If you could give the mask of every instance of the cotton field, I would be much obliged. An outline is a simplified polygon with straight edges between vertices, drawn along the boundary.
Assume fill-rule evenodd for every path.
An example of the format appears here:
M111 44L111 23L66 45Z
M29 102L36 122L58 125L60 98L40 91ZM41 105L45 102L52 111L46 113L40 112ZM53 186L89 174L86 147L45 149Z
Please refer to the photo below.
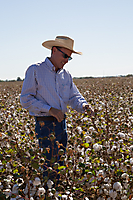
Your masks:
M47 167L48 175L51 171L55 173L55 179L51 180L47 177L43 177L43 166L46 165L46 159L44 155L45 151L49 151L49 149L40 149L35 135L34 126L34 118L30 116L26 110L21 107L20 100L20 95L22 86L22 82L0 82L0 200L8 199L9 200L43 200L46 195L46 199L80 200L133 200L133 77L116 77L112 78L73 79L79 90L95 110L95 117L89 117L87 113L81 114L68 107L67 119L68 141L67 152L60 151L60 159L65 163L61 167L54 157L51 161L51 167ZM58 185L56 177L60 174L60 182ZM54 136L49 139L53 140Z

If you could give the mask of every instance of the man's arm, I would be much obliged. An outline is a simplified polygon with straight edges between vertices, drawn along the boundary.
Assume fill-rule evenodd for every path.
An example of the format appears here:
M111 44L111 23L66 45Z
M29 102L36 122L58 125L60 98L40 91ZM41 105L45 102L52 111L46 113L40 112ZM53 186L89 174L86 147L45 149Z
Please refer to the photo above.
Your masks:
M45 112L43 113L48 112L50 111L48 110L52 107L47 104L43 104L45 103L41 101L36 98L37 88L37 82L35 74L35 66L33 65L31 66L30 66L26 72L25 78L23 84L22 90L21 92L20 101L23 107L34 114L39 114Z
M73 81L71 77L71 87L70 91L69 104L71 107L79 112L83 113L84 111L84 109L83 105L87 105L88 104L84 97L82 95L79 91L75 84L74 85Z

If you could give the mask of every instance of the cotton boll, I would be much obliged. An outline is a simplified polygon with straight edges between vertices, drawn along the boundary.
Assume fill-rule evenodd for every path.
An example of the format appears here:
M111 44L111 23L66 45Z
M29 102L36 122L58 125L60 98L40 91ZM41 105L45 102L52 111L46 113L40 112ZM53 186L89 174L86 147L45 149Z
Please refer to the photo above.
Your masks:
M107 189L105 189L103 190L105 195L108 195L109 193Z
M81 120L82 122L89 121L89 118L88 117L85 117Z
M129 186L129 183L127 182L123 182L124 187L126 190Z
M129 177L130 176L126 173L124 173L120 176L124 179L128 179Z
M1 139L2 139L6 138L6 134L2 133L1 134Z
M73 200L73 197L69 197L69 200ZM88 198L87 200L89 200Z
M35 185L36 186L41 184L41 181L39 177L36 177L34 181L33 180L33 185Z
M117 197L117 192L113 190L110 190L109 193L110 197L114 199Z
M66 194L69 195L70 194L71 196L70 191L66 191Z
M92 126L90 126L89 129L91 131L95 131L95 128Z
M130 158L130 164L133 165L133 158Z
M9 120L12 116L10 115L8 115Z
M112 154L112 153L110 149L107 149L107 154Z
M127 190L123 190L123 194L127 194L129 192Z
M104 180L104 182L109 182L109 177L106 177Z
M17 184L15 184L14 186L13 184L12 193L17 194L18 194L18 190L19 188Z
M61 198L63 200L67 200L67 195L62 195Z
M104 176L104 171L103 170L99 170L97 173L97 176Z
M104 188L107 189L108 189L112 186L109 184L104 184Z
M28 192L28 186L27 184L24 190L24 191L25 196Z
M125 195L122 197L120 198L123 200L127 200L129 198Z
M92 140L93 139L89 136L86 136L85 139L87 143L90 143Z
M100 106L98 107L99 111L103 110L104 109Z
M132 153L133 151L133 146L132 144L129 148Z
M9 189L5 189L3 193L7 196L5 197L9 197L11 194L11 190Z
M125 138L125 134L121 132L119 132L118 135L120 138Z
M100 159L100 163L104 163L104 161L101 157Z
M117 161L115 161L115 164L118 169L119 166L119 162Z
M126 167L122 162L120 168L121 169L125 172L127 172L127 168Z
M115 121L113 122L119 122L120 121L119 118L117 118L113 120Z
M133 172L133 167L132 165L131 171Z
M123 144L123 139L122 139L118 141L120 144Z
M114 161L111 161L111 166L114 166Z
M77 128L77 129L79 133L80 134L81 134L83 130L82 129L79 125Z
M1 182L0 183L0 189L3 189L3 186Z
M52 180L51 182L50 178L47 182L47 185L49 189L51 189L53 184L54 184Z
M113 185L113 189L115 189L117 191L121 191L122 190L122 186L120 182L115 182Z
M120 109L122 112L123 108L124 107L120 107L119 111Z
M3 167L3 165L0 159L0 171Z
M11 109L14 109L15 107L13 105L9 108Z
M34 195L36 192L36 186L32 186L34 187L31 187L30 192L30 196L34 196Z
M130 162L129 160L125 160L124 163L126 163L126 164Z
M52 198L53 194L54 193L50 192L48 193L48 197Z
M101 200L101 196L100 198L99 196L97 200Z
M46 191L46 190L42 187L43 188L38 188L37 194L39 195L37 196L44 195Z
M100 151L102 149L102 145L100 145L97 143L96 143L93 145L94 151Z
M54 195L56 197L58 197L59 193L57 190Z
M96 200L105 200L105 198L103 197L98 197L98 199Z
M117 147L118 146L113 145L111 149L111 151L116 151Z
M103 189L99 189L99 193L100 195L103 194Z
M106 162L104 165L105 168L108 168L109 166Z
M24 183L24 180L21 178L17 179L16 181L19 187L20 186Z
M81 156L79 159L79 162L84 163L84 160Z

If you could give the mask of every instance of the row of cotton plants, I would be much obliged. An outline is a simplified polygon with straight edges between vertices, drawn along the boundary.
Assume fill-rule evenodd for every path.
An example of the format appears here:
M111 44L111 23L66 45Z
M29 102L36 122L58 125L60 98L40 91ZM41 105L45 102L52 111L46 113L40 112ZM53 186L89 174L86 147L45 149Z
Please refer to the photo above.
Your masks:
M0 199L17 200L17 199L24 200L24 199L31 200L52 199L76 200L80 199L89 200L102 200L123 199L121 200L133 199L133 78L120 77L116 78L76 79L75 82L78 88L95 110L96 116L91 118L86 113L80 114L68 107L67 121L68 129L68 144L66 154L61 150L60 153L60 160L65 162L62 167L55 160L51 160L51 167L47 167L48 173L48 177L43 177L43 166L47 164L44 154L49 149L39 149L34 130L34 118L29 116L26 110L21 107L19 100L22 84L17 82L11 83L1 83L0 92L0 179ZM50 181L49 176L51 172L55 173L55 179ZM60 174L60 181L58 185L56 176ZM53 136L50 140L54 140Z

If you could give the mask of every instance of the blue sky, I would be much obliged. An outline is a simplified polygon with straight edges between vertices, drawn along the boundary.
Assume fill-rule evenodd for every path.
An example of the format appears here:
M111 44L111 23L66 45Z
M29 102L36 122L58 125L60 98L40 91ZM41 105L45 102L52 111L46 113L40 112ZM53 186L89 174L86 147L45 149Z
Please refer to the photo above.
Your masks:
M50 55L50 50L44 48L41 43L46 40L53 39L58 35L65 35L75 39L74 50L83 52L82 56L74 54L72 55L73 59L69 63L65 65L65 68L69 70L73 77L90 76L109 76L133 74L133 0L69 0L65 1L57 0L0 0L0 61L1 67L0 80L15 79L18 77L24 78L25 72L29 65L43 60Z

